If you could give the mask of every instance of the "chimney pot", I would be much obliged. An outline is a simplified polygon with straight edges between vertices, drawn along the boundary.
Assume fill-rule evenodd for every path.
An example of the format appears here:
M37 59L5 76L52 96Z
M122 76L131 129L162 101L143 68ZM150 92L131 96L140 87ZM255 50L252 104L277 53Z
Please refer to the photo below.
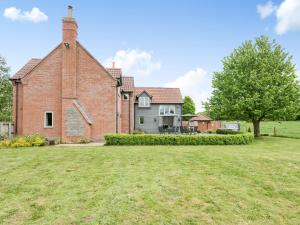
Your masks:
M68 7L68 17L71 18L72 18L72 10L73 8L70 4Z

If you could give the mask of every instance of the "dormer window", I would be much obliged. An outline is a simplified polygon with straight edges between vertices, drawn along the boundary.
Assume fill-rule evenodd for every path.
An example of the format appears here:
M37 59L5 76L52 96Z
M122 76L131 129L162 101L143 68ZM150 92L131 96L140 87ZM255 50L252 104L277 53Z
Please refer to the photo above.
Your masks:
M148 97L139 97L139 107L150 107L150 98Z

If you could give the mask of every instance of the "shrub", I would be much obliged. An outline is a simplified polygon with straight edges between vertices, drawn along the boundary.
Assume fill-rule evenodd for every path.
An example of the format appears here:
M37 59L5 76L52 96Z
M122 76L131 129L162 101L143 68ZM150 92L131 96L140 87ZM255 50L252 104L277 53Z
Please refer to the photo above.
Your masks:
M46 141L46 139L41 135L37 134L33 134L33 135L26 136L27 141L32 145L30 146L41 146L45 145Z
M7 138L3 135L0 135L0 141L2 141Z
M81 138L78 143L81 144L86 144L91 142L89 140L85 138Z
M0 148L6 148L10 147L10 140L6 140L8 139L0 141Z
M144 131L141 129L137 129L133 131L133 134L144 134Z
M232 130L228 129L217 129L216 132L217 134L221 134L228 135L229 134L233 135L237 134L241 134L242 132Z
M113 134L105 135L106 145L231 145L248 144L252 142L254 138L253 134L245 133L230 135L211 135L207 136L195 135L176 135L172 134L168 135L158 134L140 134L135 135L125 134Z
M19 136L21 137L17 137L11 140L10 147L14 148L23 147L28 147L32 146L32 145L29 139L27 138L29 137L25 137Z
M26 147L37 146L41 146L45 145L45 138L42 136L38 134L33 134L35 135L22 136L18 136L10 140L8 139L6 139L0 142L0 147L3 148L7 148L12 147L10 148Z

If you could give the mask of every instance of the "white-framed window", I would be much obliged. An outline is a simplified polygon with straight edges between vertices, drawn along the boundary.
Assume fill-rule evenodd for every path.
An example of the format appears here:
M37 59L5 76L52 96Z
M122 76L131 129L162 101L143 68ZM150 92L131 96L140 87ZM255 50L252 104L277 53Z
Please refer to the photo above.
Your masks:
M162 116L166 116L175 115L175 105L160 105L159 110L159 115Z
M53 123L54 119L53 116L53 112L48 111L44 113L44 127L47 128L53 128Z
M128 100L129 98L129 94L125 93L124 95L123 93L123 100Z
M139 97L139 107L150 107L150 98L148 97Z
M141 116L139 118L139 123L140 125L144 125L144 118L145 117Z

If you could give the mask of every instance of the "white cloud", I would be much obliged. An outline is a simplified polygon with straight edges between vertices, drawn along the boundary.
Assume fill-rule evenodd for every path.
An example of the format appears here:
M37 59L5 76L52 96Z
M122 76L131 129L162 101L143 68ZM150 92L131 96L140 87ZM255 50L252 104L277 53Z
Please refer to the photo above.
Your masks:
M259 4L257 6L257 11L260 15L262 19L263 19L269 16L276 11L277 7L277 6L274 5L272 1L268 1L267 3L263 5Z
M32 8L32 10L30 11L23 11L14 7L9 7L4 10L3 16L14 21L29 21L35 23L43 22L48 20L48 16L38 8L36 7Z
M283 34L289 31L293 31L300 30L300 1L298 0L284 0L279 7L276 13L277 21L276 30L277 34Z
M183 75L178 77L175 81L168 83L164 86L169 87L176 87L180 88L183 96L190 96L195 102L197 111L203 110L202 102L207 100L210 96L211 92L211 79L207 76L207 72L201 68L197 68L196 70L191 70L187 72Z
M137 76L145 76L151 74L153 71L161 69L161 65L159 61L155 60L153 55L151 52L143 51L136 49L130 49L126 50L118 50L114 56L104 60L104 65L108 67L111 67L113 60L115 63L116 67L118 67L122 68L123 72L126 74Z
M268 1L265 5L257 5L257 11L260 15L262 19L263 19L275 13L275 14L277 21L276 25L275 30L277 34L281 35L289 31L300 31L300 0L283 0L283 2L278 6L274 5L272 1Z

